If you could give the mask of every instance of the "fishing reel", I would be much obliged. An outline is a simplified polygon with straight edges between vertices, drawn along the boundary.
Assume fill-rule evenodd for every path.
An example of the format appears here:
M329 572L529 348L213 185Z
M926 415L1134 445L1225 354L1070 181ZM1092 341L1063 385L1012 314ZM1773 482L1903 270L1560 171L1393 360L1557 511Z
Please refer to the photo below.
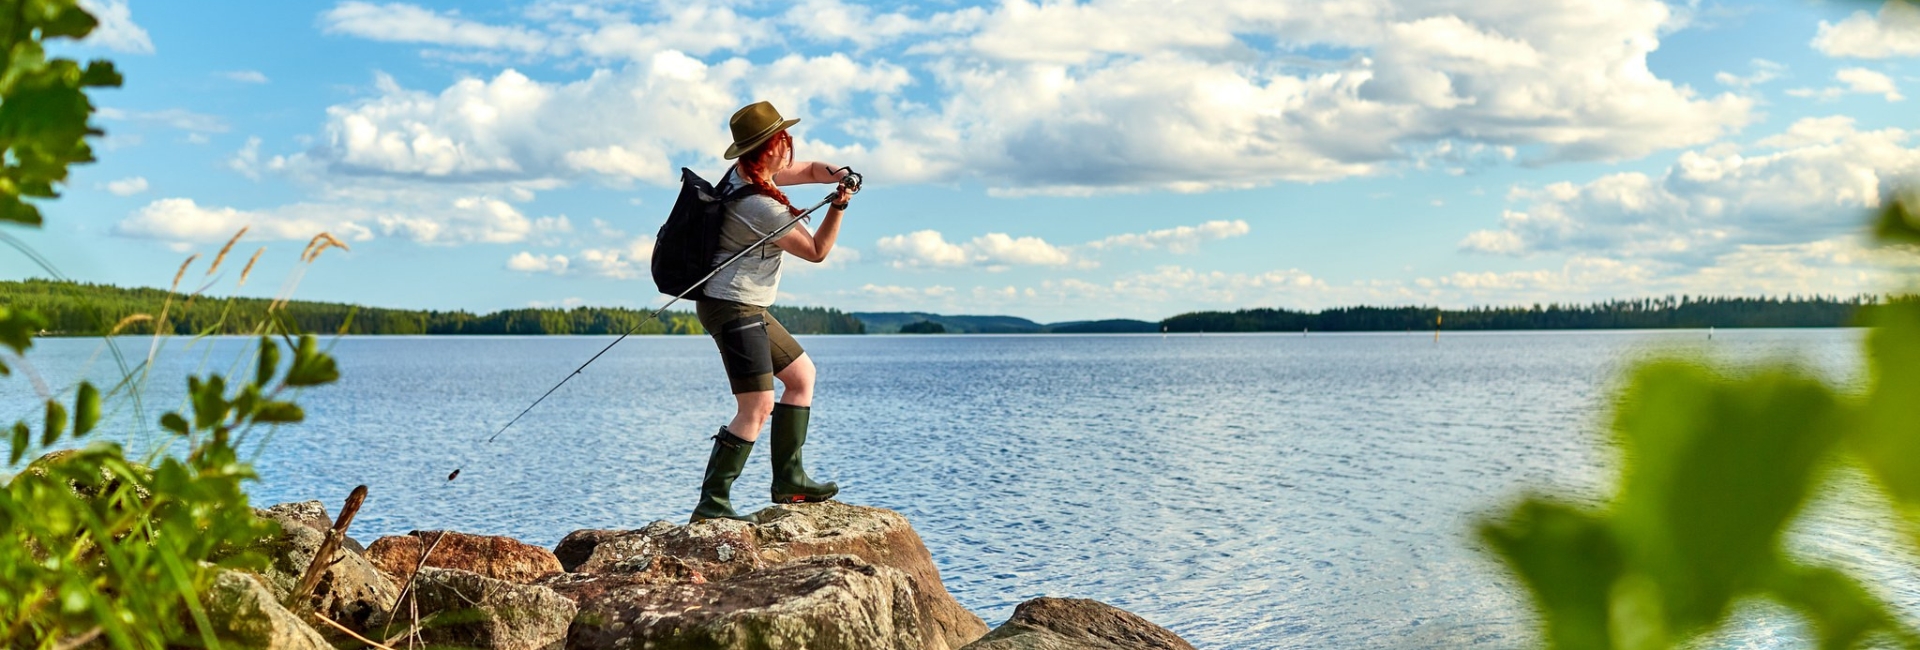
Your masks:
M836 174L842 172L846 173L839 182L839 186L849 188L852 193L858 193L861 189L863 181L863 176L852 170L850 166L846 166L834 171Z

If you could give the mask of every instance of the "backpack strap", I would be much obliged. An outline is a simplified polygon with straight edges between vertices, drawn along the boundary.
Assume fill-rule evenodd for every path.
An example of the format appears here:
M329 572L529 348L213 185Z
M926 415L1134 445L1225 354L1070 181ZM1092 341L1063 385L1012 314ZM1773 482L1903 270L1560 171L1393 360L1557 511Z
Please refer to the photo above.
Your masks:
M760 188L741 179L736 165L722 175L721 185L725 186L729 177L735 180L738 186L724 193L719 200L723 202L730 202L762 194Z

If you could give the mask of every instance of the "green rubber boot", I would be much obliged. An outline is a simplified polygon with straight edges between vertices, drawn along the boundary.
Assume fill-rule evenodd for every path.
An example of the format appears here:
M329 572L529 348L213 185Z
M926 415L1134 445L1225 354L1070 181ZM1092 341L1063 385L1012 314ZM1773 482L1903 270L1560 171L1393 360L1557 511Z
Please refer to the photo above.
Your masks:
M802 459L801 449L805 444L810 408L777 403L772 414L771 432L772 440L771 452L773 473L771 494L774 503L800 503L825 501L836 495L839 489L834 482L818 483L807 477Z
M738 438L723 426L713 438L714 443L705 472L699 501L690 518L689 523L718 518L752 521L749 517L738 515L732 508L729 495L731 486L741 473L752 451L753 442Z

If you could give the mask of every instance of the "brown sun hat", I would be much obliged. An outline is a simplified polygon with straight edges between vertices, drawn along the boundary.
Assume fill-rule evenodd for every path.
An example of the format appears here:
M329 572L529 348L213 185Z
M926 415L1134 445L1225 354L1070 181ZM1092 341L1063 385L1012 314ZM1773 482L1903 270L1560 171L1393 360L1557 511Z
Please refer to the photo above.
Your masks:
M765 142L775 134L786 129L799 122L798 118L785 120L768 101L760 101L746 106L735 112L729 120L729 124L734 141L725 153L724 158L730 160L735 159Z

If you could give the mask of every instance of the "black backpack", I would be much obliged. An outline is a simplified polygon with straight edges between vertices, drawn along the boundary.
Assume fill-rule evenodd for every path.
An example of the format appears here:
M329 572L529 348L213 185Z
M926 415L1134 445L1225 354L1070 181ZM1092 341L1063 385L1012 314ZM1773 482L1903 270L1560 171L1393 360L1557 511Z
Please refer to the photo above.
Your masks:
M747 183L725 195L720 195L714 186L687 168L683 168L682 189L665 222L657 233L651 260L651 274L660 293L675 296L686 296L698 301L703 295L702 280L714 270L714 261L720 247L720 236L725 203L758 194L759 189Z

